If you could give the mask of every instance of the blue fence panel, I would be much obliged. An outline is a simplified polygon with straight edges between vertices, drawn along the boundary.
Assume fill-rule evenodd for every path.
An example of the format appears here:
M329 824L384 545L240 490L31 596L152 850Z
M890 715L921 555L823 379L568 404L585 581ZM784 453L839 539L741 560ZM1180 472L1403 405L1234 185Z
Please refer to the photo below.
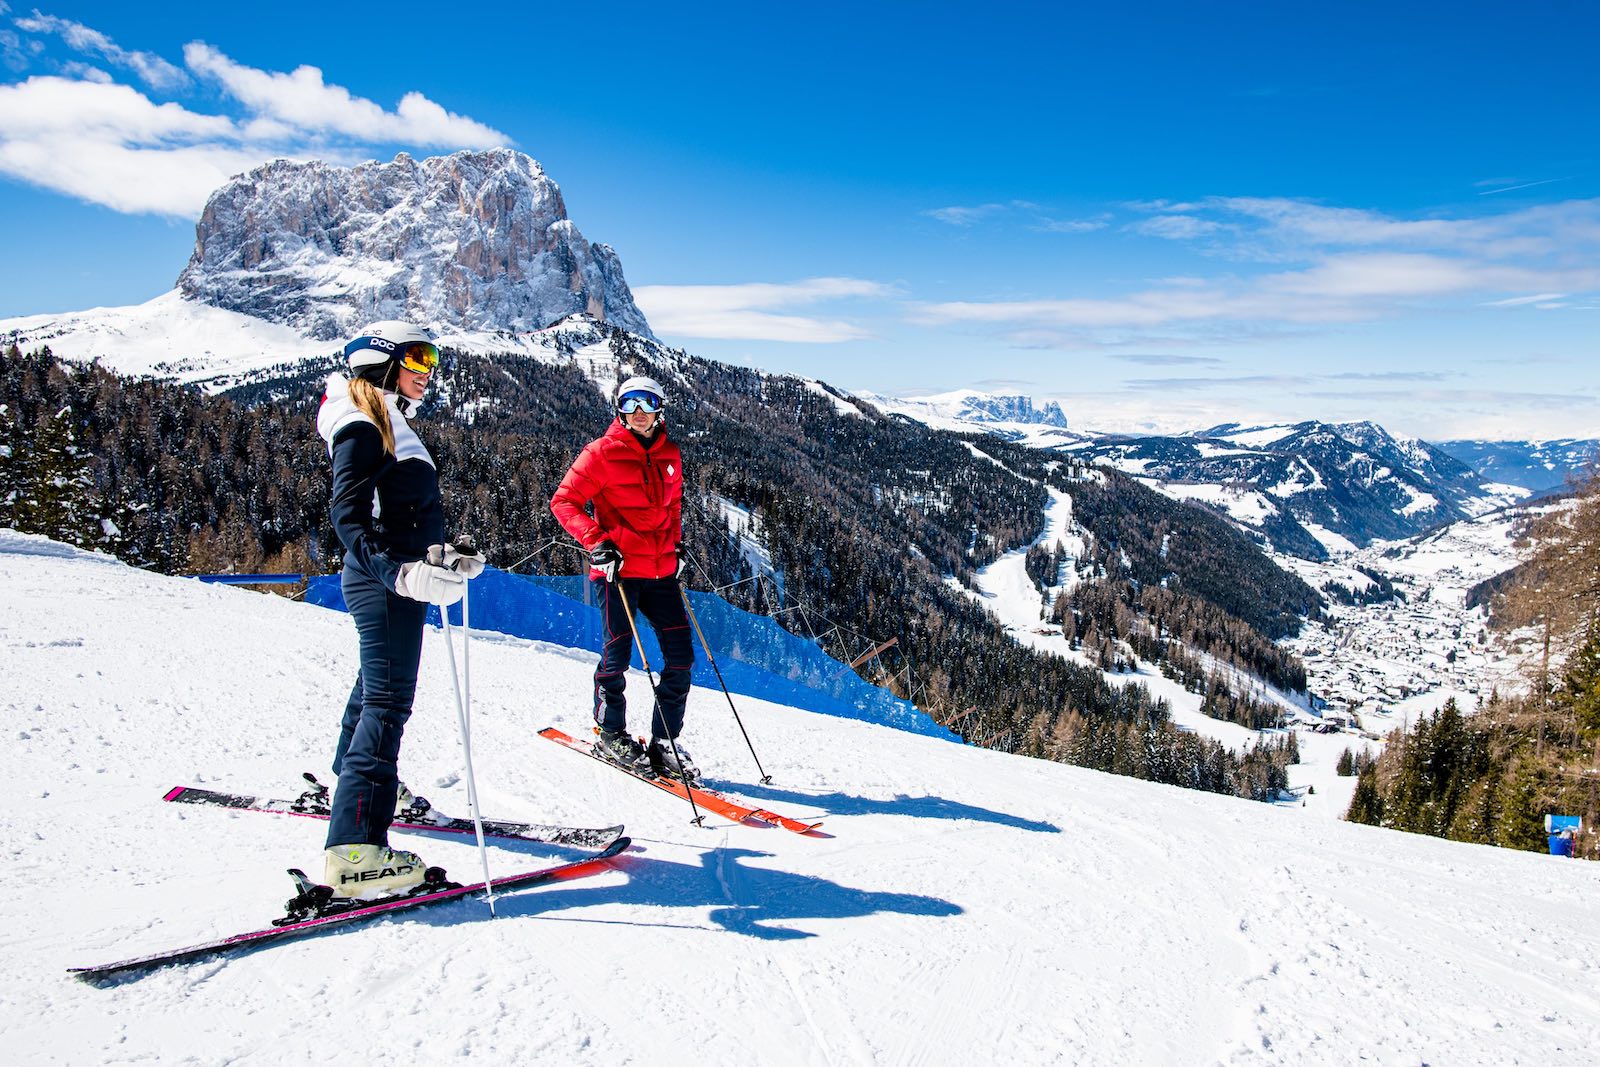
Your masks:
M861 679L849 666L834 659L811 642L788 632L771 619L740 610L713 594L690 592L691 604L731 692L830 715L866 721L949 740L960 740L909 703ZM490 567L471 584L471 606L473 627L598 652L604 641L603 623L591 583L581 576L527 576L510 574ZM338 575L312 578L305 600L337 610L345 610ZM716 690L717 677L696 643L695 684ZM642 625L639 632L653 668L659 671L663 659L651 627ZM452 624L460 624L460 605L451 608ZM429 611L429 622L438 626L438 608Z

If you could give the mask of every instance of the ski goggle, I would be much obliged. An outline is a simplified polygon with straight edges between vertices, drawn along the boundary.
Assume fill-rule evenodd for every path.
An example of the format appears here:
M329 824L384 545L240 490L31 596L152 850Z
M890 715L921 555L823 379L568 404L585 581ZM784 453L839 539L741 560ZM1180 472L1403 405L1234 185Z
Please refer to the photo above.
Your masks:
M417 374L430 374L438 367L440 360L440 353L434 344L426 342L414 342L405 346L396 357L403 368Z
M663 406L662 398L651 392L636 390L624 394L618 398L617 410L625 415L640 411L653 414L659 412Z

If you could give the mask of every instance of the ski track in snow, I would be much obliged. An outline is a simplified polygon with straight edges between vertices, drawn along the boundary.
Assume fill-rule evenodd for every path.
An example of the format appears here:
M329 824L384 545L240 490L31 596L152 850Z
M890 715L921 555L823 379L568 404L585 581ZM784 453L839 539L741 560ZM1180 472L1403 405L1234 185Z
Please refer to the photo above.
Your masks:
M355 664L355 632L345 616L258 593L163 577L0 531L4 807L0 822L10 876L0 954L0 1039L11 1063L266 1063L337 1060L356 1035L409 1062L693 1064L1592 1064L1600 1036L1600 866L1412 836L972 748L741 698L738 703L775 783L762 787L717 691L692 693L686 740L713 782L792 815L825 817L826 839L720 822L690 826L686 804L534 736L543 724L585 730L592 664L583 653L500 637L473 646L474 754L486 813L591 826L624 820L637 848L601 875L498 897L498 920L472 900L92 988L64 970L264 926L291 892L284 867L318 870L325 823L160 802L168 787L188 783L290 796L302 769L324 773ZM401 765L407 781L449 813L468 811L441 634L430 630ZM462 877L479 867L471 840L398 833L396 841ZM491 868L507 873L573 853L538 844L491 845Z

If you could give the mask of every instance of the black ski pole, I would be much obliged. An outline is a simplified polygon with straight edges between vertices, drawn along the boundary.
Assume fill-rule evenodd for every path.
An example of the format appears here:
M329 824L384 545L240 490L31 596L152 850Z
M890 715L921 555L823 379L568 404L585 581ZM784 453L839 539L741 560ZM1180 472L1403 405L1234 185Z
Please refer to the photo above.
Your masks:
M620 594L638 652L650 683L655 701L655 706L652 713L652 728L655 717L660 714L660 700L657 682L644 649L623 582L620 578L612 580ZM685 775L683 782L685 789L685 797L689 801L693 815L692 822L697 825L703 825L703 818L693 797L692 786ZM675 738L668 737L672 749L674 758L681 772L683 763L678 751Z
M735 719L756 763L763 784L770 784L772 780L764 771L740 716L732 700L730 692L721 674L720 669L704 635L687 593L680 582L680 592L694 629L723 690Z

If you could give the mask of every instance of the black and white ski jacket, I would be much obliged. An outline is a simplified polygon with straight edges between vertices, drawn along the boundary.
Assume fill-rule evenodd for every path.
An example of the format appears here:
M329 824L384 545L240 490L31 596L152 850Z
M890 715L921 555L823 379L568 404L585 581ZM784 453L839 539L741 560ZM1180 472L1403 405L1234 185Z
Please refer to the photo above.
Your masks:
M329 516L345 552L344 564L381 582L393 592L400 565L425 558L430 545L444 543L442 505L434 459L408 423L405 409L410 403L391 391L384 394L395 442L395 455L385 454L377 424L350 401L346 377L338 373L329 376L317 420L318 432L327 443L334 470Z

